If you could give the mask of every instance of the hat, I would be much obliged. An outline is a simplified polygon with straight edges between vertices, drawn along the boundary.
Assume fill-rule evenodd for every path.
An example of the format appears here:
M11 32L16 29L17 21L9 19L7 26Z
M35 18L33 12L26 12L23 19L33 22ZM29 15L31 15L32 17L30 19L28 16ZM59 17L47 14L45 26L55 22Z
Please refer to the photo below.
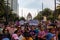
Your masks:
M11 36L15 39L19 39L17 34L14 34Z

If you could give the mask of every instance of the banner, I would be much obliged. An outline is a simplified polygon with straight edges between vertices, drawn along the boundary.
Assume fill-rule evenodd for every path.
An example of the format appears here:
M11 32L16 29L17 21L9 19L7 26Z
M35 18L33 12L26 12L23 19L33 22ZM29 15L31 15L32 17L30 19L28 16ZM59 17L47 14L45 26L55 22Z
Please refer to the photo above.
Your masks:
M38 20L31 20L29 23L29 25L33 25L37 26L39 24Z

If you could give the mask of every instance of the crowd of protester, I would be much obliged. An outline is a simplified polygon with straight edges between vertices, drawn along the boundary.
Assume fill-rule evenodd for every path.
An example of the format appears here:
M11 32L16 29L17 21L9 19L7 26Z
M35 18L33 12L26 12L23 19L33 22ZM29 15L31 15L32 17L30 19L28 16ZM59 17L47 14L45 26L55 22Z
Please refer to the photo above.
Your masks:
M55 23L48 21L50 22L40 22L38 26L33 26L35 25L29 26L31 25L26 25L20 26L22 25L16 25L15 23L13 24L9 23L11 24L5 25L0 26L0 40L60 40L60 25L59 27L60 23L58 23L58 21L53 22ZM59 24L59 25L58 26L58 24Z

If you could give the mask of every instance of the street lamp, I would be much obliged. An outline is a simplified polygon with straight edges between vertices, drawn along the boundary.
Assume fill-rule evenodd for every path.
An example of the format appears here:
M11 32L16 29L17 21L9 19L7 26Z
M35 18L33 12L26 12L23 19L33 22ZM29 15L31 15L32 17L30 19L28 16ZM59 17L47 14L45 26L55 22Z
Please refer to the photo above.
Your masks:
M11 0L11 9L13 12L13 0Z
M42 3L42 12L43 10L43 1Z
M43 0L42 1L42 12L43 10Z
M55 0L54 4L55 2L55 13L56 11L56 0Z
M55 18L56 14L56 0L54 0L54 6L55 4L54 12L53 16L54 14L54 20L52 21L55 21L56 17Z

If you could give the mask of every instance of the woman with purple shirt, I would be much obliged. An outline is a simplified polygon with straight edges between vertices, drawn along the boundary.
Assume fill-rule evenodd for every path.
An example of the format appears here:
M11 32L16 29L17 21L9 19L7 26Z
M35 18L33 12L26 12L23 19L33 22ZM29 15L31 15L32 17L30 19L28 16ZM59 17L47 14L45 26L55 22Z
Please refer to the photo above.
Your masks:
M38 39L41 40L45 40L46 33L45 32L43 27L40 27L40 30L38 34Z

